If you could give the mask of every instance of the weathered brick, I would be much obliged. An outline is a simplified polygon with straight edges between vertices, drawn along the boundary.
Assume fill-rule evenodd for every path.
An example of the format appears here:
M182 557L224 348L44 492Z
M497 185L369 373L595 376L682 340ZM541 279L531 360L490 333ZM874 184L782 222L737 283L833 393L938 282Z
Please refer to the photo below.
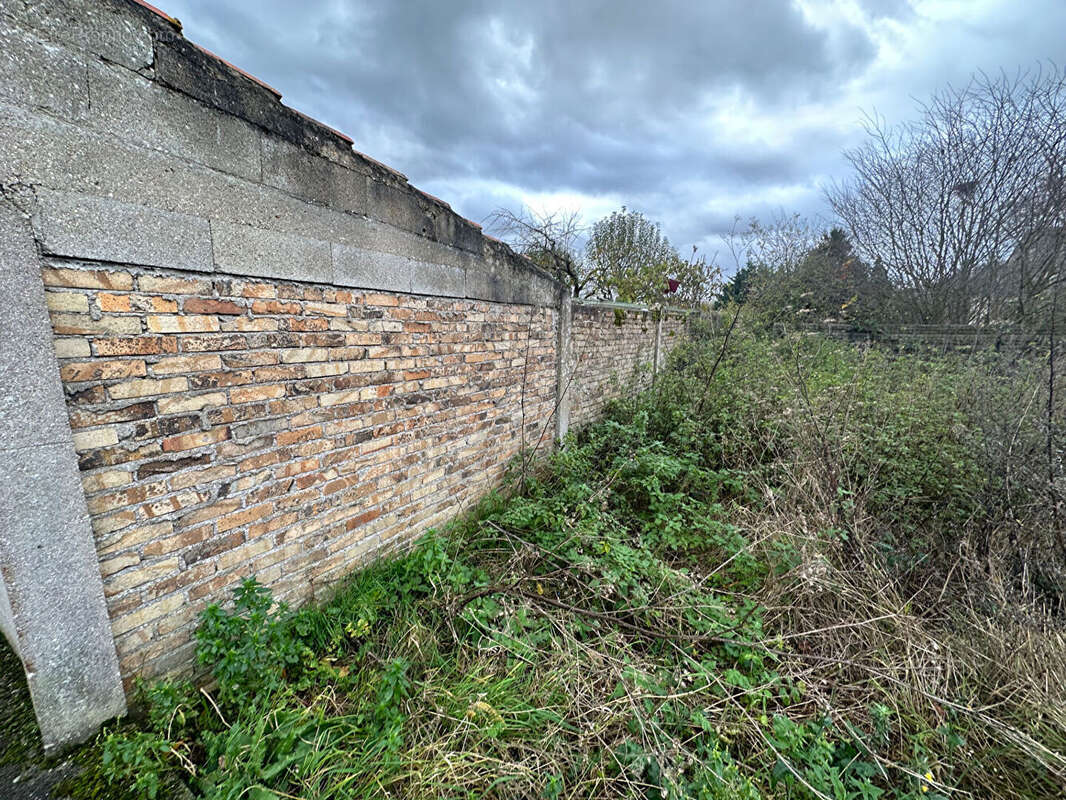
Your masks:
M93 340L93 351L96 356L152 355L156 354L177 352L177 340L173 338L154 336L149 337L123 338L98 338Z
M127 528L119 533L106 536L97 535L97 549L98 555L103 556L135 548L149 542L164 538L173 532L173 522L159 522L134 528Z
M108 577L104 582L104 589L105 595L115 595L143 585L175 573L181 567L176 557L150 563L139 563Z
M180 378L152 379L138 379L114 385L108 387L107 392L114 400L187 391L189 387L186 378Z
M263 301L257 300L252 303L251 310L253 314L283 314L301 314L302 308L300 304L296 302L288 302L273 300L267 300Z
M244 534L238 531L224 536L215 536L194 547L182 556L186 564L191 565L203 560L210 558L239 546L244 540Z
M230 530L258 520L273 513L274 507L272 503L266 503L261 505L255 506L226 516L219 519L216 524L217 528L221 532Z
M182 593L175 593L116 618L112 620L112 632L116 637L159 618L180 608L187 601Z
M145 361L139 360L104 361L94 361L65 364L60 371L61 377L64 381L77 382L114 379L145 376L146 372Z
M100 565L101 576L105 578L128 567L136 565L140 563L140 555L134 552L132 553L126 553L110 559L101 560Z
M233 301L196 297L190 297L183 302L183 309L186 314L227 315L241 315L245 309Z
M287 364L329 360L330 352L328 348L300 348L280 351L280 357L281 363Z
M211 455L206 453L200 455L174 459L167 459L142 463L138 466L136 475L138 480L154 475L172 473L193 466L201 466L211 462Z
M160 415L181 413L200 410L208 407L225 405L227 401L226 395L222 393L209 393L200 395L160 398L157 402Z
M208 597L221 595L229 588L234 586L249 575L249 569L247 567L237 570L229 571L201 584L190 588L189 597L193 601Z
M309 315L336 316L346 316L348 312L347 306L342 304L314 302L308 302L304 304L304 312Z
M197 295L210 293L212 289L211 281L206 279L191 279L145 274L137 278L138 289L143 292L159 294Z
M58 335L87 335L136 334L141 332L141 320L135 317L103 317L97 320L87 314L52 312L51 317L54 332Z
M234 316L220 318L220 330L224 332L270 332L279 330L279 321L271 318L253 318Z
M280 446L286 446L315 439L321 437L322 433L322 426L312 426L314 427L279 432L276 437L277 444Z
M117 444L118 440L117 431L113 428L100 428L73 432L74 449L78 452L104 447Z
M248 342L247 337L236 335L206 336L182 336L180 349L184 352L203 352L237 350L247 347Z
M325 588L376 549L394 548L473 501L503 475L503 466L525 442L537 441L555 409L555 316L549 311L475 301L350 291L295 282L247 281L220 274L196 280L170 275L79 269L53 275L49 293L81 298L51 300L63 378L82 470L121 661L128 666L132 652L160 665L189 639L200 607L226 599L228 586L252 573L271 583L278 597L305 598L311 583ZM627 320L619 333L612 312L575 317L575 337L592 356L575 380L577 414L590 413L609 392L606 376L629 369L647 353L648 332ZM128 327L126 333L105 330L111 320Z
M395 306L399 305L399 298L394 295L389 295L377 293L370 293L363 296L362 300L366 305L383 306Z
M274 285L267 283L242 283L240 286L240 296L250 298L273 298L277 296L277 291Z
M207 540L215 534L212 525L204 525L199 527L183 531L181 533L163 538L156 539L145 544L141 550L145 557L152 557L176 553Z
M129 472L122 470L109 470L90 474L82 475L82 482L84 490L88 494L129 484L133 478Z
M219 331L219 320L213 316L148 315L147 320L148 329L153 332L162 333L198 333Z
M47 308L52 311L89 313L88 297L84 294L72 292L46 291L45 296Z
M177 452L196 448L219 442L229 437L230 431L228 427L222 427L203 432L184 434L163 439L162 448L164 452Z
M130 295L104 294L98 294L97 302L102 312L131 312Z
M165 375L181 373L199 372L213 370L220 370L222 366L221 356L216 355L202 355L198 356L178 356L162 359L153 363L151 368L154 375Z
M46 267L42 269L43 282L46 286L127 291L133 289L133 277L127 272Z
M284 396L286 392L285 387L281 385L269 385L265 386L256 386L236 388L230 390L230 399L232 403L239 404L253 402Z
M141 420L154 416L156 412L155 402L145 401L132 404L114 407L104 410L92 410L70 409L70 421L72 428L79 428L100 425Z
M207 521L216 519L241 507L241 501L232 499L220 500L182 516L176 524L180 529L184 529L195 526Z
M79 337L77 338L59 338L55 339L55 350L57 358L63 359L68 358L89 358L92 354L89 342L83 338Z
M210 496L208 493L196 491L185 491L145 503L140 506L145 516L150 519L169 515L174 512L179 512L187 509L196 507L208 500Z
M171 488L175 490L192 486L203 486L227 478L232 478L237 472L236 466L231 464L225 464L201 470L184 471L173 476L170 481Z
M138 310L145 310L160 313L174 313L178 311L178 304L176 300L153 296L146 297L140 296L134 301Z
M215 563L207 560L181 570L153 583L144 590L145 596L152 599L169 594L177 590L200 582L214 575L217 571ZM200 604L191 603L178 612L170 614L160 620L155 626L157 635L161 637L184 628L187 632L194 628L203 609ZM180 634L170 637L176 644L179 640ZM190 595L190 600L195 600Z

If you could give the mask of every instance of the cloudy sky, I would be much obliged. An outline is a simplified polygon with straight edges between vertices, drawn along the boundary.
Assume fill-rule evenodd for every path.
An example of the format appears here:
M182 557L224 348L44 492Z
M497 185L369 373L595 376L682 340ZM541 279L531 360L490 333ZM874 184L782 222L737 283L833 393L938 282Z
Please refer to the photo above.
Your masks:
M1042 60L1066 64L1066 0L568 0L256 0L153 0L181 20L187 37L275 86L289 105L351 135L358 149L404 172L413 184L450 202L457 211L480 223L497 207L578 210L589 223L624 204L658 221L682 253L694 244L712 254L734 218L795 211L828 220L820 187L848 173L841 151L861 141L863 113L876 112L894 123L914 116L914 102L947 83L963 84L973 71L1034 67Z

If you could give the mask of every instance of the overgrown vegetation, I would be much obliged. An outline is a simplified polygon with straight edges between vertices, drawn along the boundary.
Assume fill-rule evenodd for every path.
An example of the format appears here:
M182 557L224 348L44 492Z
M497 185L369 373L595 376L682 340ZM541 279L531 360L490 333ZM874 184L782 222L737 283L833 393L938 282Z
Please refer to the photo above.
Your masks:
M648 392L615 405L609 416L446 531L427 536L407 556L360 571L326 607L288 612L251 579L237 590L232 608L208 610L199 633L199 656L217 684L210 692L175 683L144 687L145 721L101 735L101 766L116 787L154 798L175 778L207 798L499 797L504 798L1043 798L1066 797L1066 642L1062 634L1063 560L1038 470L1025 471L1047 440L1039 416L1018 408L1019 395L1039 409L1042 361L898 357L805 336L769 339L747 334L740 324L727 347L710 329L673 353L673 364Z

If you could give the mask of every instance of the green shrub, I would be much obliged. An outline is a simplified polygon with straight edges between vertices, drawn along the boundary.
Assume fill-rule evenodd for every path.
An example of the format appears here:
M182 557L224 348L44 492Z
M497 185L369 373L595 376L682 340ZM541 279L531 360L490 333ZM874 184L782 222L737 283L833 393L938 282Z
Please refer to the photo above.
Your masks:
M286 680L298 674L306 657L313 655L294 635L286 617L287 609L283 603L275 609L269 590L252 577L244 580L234 592L234 610L229 614L216 604L209 606L202 614L200 627L197 632L197 657L200 663L209 666L219 686L219 697L224 704L234 706L246 704L256 696L277 691L285 686Z

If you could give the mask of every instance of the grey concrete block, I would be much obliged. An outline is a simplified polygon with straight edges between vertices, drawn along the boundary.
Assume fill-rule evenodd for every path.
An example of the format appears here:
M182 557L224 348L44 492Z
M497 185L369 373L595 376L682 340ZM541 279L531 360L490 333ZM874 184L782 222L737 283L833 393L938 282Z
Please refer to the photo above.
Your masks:
M466 269L446 265L421 262L412 262L411 271L411 292L415 294L434 295L449 297L466 297Z
M132 70L142 69L151 66L153 59L153 49L151 35L142 21L107 2L87 3L80 0L31 0L24 3L9 3L11 18L21 26L32 29L44 38L87 52Z
M125 712L125 700L92 535L53 347L33 232L23 212L6 197L0 200L0 270L7 290L0 294L0 379L0 546L3 592L0 628L11 638L26 668L29 687L46 749L87 739L103 721Z
M553 305L557 305L557 299L561 284L554 280L537 275L532 275L527 272L524 279L529 282L530 294L530 302L535 305L546 306Z
M446 207L429 202L416 190L409 189L414 195L416 203L424 210L424 218L428 220L432 227L427 227L426 232L416 231L427 238L448 246L474 253L481 253L483 246L483 237L480 229Z
M466 281L466 297L473 299L479 299L500 302L509 302L503 299L508 296L506 276L502 275L495 265L488 263L483 259L471 255L467 256Z
M430 240L426 238L375 220L369 220L360 231L356 245L369 250L393 253L418 261L444 264L461 268L468 253Z
M3 447L19 448L70 440L70 432L65 401L54 351L52 327L47 313L38 257L29 223L22 213L7 201L0 199L0 268L4 289L0 294L0 386L0 441Z
M15 27L0 17L0 98L28 109L43 109L73 121L82 118L87 110L89 97L84 62L69 50L49 43L32 34Z
M287 280L327 283L333 280L330 242L303 236L213 220L212 225L215 260L218 270L234 274L276 278Z
M541 305L558 305L558 282L546 273L515 254L507 244L485 237L481 259L474 258L467 271L467 286L468 296L492 300L496 302Z
M279 137L267 134L262 136L263 182L289 194L342 211L363 214L367 208L367 177L365 173L347 168L325 158L314 154Z
M339 285L378 290L461 298L466 296L466 267L420 261L391 253L377 252L335 243L333 247L334 269L334 279Z
M573 394L572 384L575 378L574 346L572 331L572 297L569 287L560 287L558 297L558 313L556 319L556 397L555 420L555 438L557 443L562 443L569 431Z
M56 255L142 265L211 272L213 265L209 224L206 219L88 195L42 189L38 193L37 226L43 250Z
M426 204L421 202L408 186L400 187L388 182L369 180L368 185L368 214L374 218L405 231L423 236L433 241L437 240L436 226L434 218Z
M121 132L123 138L151 149L164 151L257 182L261 175L259 132L245 121L165 88L146 78L116 66L97 62L88 67L89 85L92 101L87 122L104 133Z
M455 226L454 237L454 247L474 253L481 253L483 246L483 236L481 228L463 218L456 217L454 222Z
M86 739L106 720L125 713L125 700L94 546L73 448L68 441L51 445L0 451L0 516L6 523L0 530L0 559L17 637L17 649L27 671L27 680L46 750Z
M334 244L332 249L333 257L334 280L338 285L357 288L399 292L411 292L411 260L394 254L371 251L342 244Z

